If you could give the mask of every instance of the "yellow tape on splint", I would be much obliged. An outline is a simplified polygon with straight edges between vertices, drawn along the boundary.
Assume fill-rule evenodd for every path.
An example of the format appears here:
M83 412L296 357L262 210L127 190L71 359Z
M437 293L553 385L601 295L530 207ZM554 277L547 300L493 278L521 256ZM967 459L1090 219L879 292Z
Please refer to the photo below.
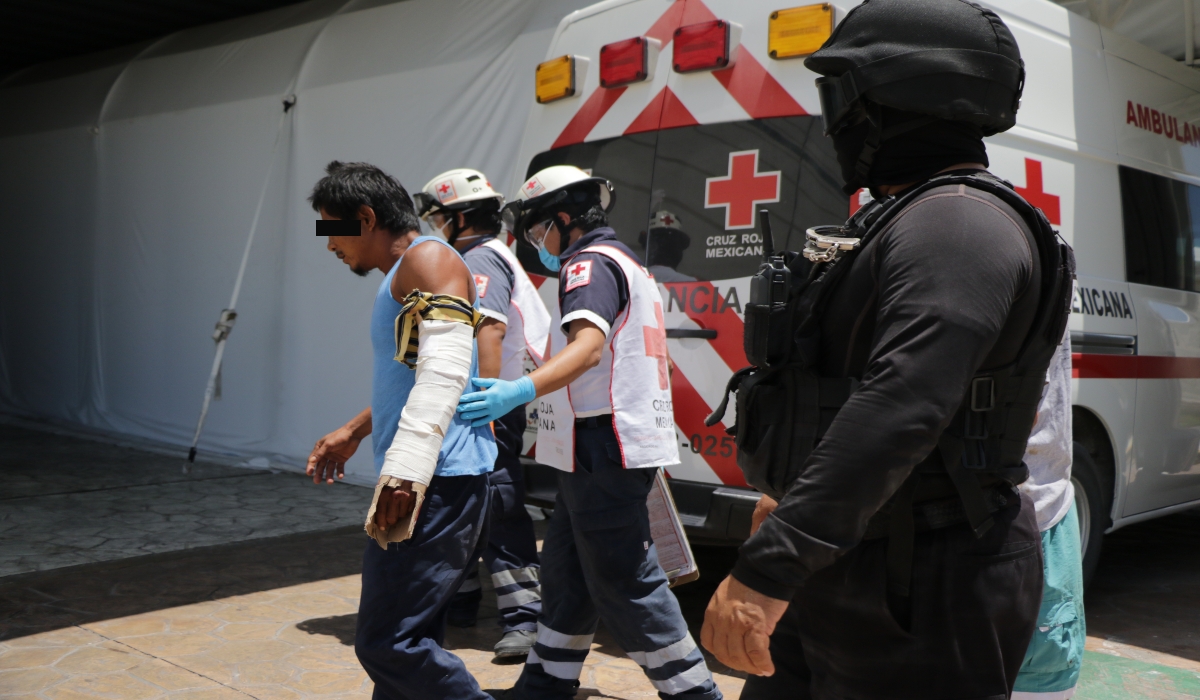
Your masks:
M443 320L463 323L471 326L476 333L484 316L463 298L449 295L424 293L414 289L402 302L402 308L395 321L396 353L394 359L413 369L417 362L419 325L423 320Z

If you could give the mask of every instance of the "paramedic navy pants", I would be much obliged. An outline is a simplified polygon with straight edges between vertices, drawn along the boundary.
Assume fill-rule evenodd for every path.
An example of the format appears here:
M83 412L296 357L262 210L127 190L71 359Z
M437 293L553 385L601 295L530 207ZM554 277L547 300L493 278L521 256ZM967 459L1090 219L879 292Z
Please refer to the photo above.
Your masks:
M486 475L432 478L412 538L401 543L390 543L386 551L374 540L368 538L363 561L362 588L354 651L375 685L374 700L439 700L446 699L489 700L459 658L441 647L444 635L446 610L450 597L464 579L468 564L474 565L479 555L478 544L487 522L488 491Z
M575 472L558 474L559 492L542 551L543 612L538 622L538 637L516 686L516 697L526 700L573 699L599 618L625 652L640 665L662 698L721 699L698 647L688 631L675 596L669 591L667 578L660 567L650 533L646 499L655 477L656 469L622 469L619 448L611 426L590 420L591 426L575 425Z
M523 469L519 460L526 423L526 411L524 404L493 423L498 452L495 468L489 475L490 505L490 522L482 553L483 562L490 575L496 593L500 624L504 633L516 630L535 631L537 619L541 611L539 564L533 521L524 506L525 492ZM470 569L466 580L452 600L450 607L475 612L480 604L482 592L475 569Z
M830 566L815 573L799 589L770 639L770 650L776 671L772 677L748 677L741 700L811 700L886 698L890 700L1005 700L1010 694L1035 627L1042 596L1042 544L1031 501L1023 495L995 514L995 525L978 540L964 524L915 535L909 622L899 621L888 606L886 572L887 539L864 541Z

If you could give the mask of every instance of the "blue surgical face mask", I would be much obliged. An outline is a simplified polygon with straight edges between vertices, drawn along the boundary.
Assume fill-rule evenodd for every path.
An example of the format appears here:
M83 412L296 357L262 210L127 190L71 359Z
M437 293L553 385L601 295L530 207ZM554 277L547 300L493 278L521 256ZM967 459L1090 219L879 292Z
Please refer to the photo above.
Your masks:
M548 220L543 225L545 233L538 247L539 259L546 268L557 273L561 267L561 262L558 256L549 253L545 247L545 240L551 233L557 222L553 220Z
M545 267L554 272L558 272L561 267L561 262L558 256L549 253L543 245L538 248L539 259Z

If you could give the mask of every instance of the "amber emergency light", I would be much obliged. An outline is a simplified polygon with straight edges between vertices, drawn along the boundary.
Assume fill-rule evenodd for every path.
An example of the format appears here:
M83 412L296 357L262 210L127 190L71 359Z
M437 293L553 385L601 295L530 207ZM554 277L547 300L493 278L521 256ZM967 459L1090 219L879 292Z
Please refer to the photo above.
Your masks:
M730 26L727 21L718 19L677 28L674 33L673 64L675 71L681 73L725 68L730 62Z
M774 11L769 17L768 38L768 53L771 58L778 59L807 56L818 50L832 33L834 18L833 7L828 3L823 3Z
M657 52L659 42L643 37L637 37L608 44L600 48L599 65L600 83L602 87L611 88L643 81L650 77Z
M576 56L565 55L540 63L536 69L536 87L535 92L537 102L542 104L573 96L576 92Z

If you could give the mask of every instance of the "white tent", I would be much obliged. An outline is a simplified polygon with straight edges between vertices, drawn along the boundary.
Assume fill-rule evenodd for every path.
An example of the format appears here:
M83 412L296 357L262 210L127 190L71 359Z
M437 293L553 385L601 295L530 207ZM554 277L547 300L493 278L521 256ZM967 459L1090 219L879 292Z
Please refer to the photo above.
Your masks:
M0 84L0 227L5 245L0 258L0 412L184 446L191 440L212 357L212 326L229 299L260 193L267 192L223 366L223 398L210 412L200 451L300 466L317 438L344 422L370 402L368 316L380 276L359 279L323 248L306 196L329 160L364 160L380 165L412 190L441 170L459 166L480 168L509 192L519 140L533 97L533 68L543 57L558 21L587 0L410 0L403 2L312 0L300 5L181 32L144 45L28 69ZM367 444L348 466L357 480L374 480ZM297 103L285 114L283 101L293 94Z

